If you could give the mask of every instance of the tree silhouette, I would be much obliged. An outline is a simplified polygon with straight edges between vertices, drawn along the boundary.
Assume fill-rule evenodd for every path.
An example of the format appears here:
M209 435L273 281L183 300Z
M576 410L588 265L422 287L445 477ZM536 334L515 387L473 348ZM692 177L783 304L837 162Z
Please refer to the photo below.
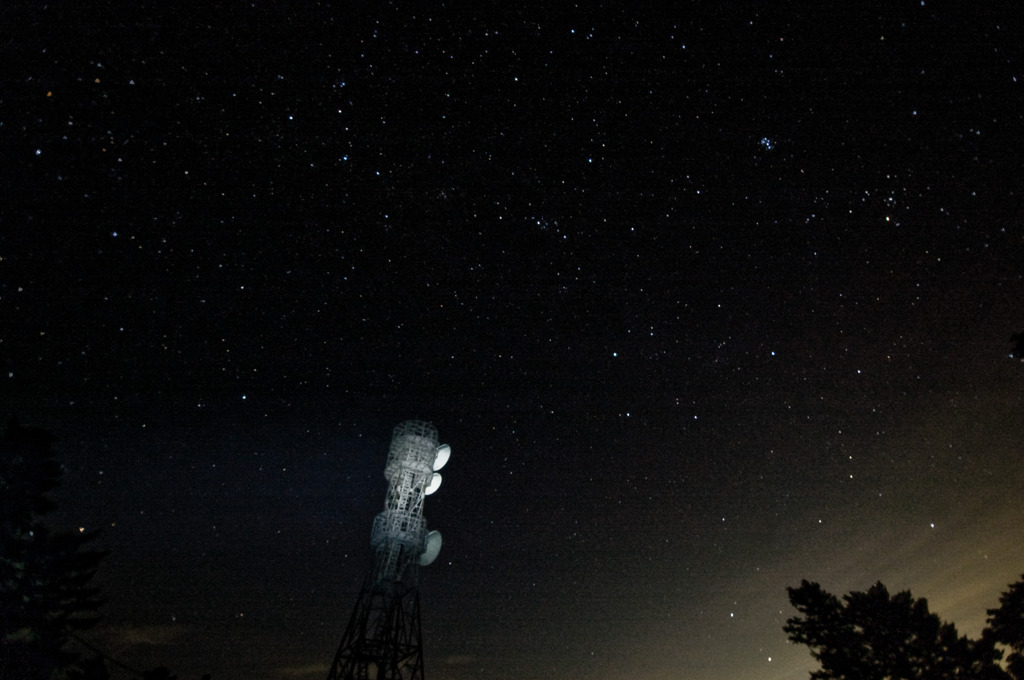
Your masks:
M78 657L64 649L72 633L89 627L97 621L98 590L89 585L105 553L85 548L95 537L95 533L54 532L40 520L56 507L48 494L60 484L61 468L52 451L52 436L40 430L22 427L12 420L0 441L0 677L30 680L49 680L56 672L67 670Z
M1001 655L990 640L975 641L959 636L953 624L943 622L929 611L926 599L915 599L906 591L891 595L882 583L878 582L865 592L852 592L840 600L817 585L804 580L799 588L788 588L789 599L802 616L789 619L783 628L791 641L809 646L813 657L821 663L821 669L811 673L812 680L877 680L890 679L913 680L1009 680L1009 676L998 663Z
M1024 575L1019 581L1011 585L1007 591L1001 595L999 608L987 610L989 627L984 632L996 642L1007 645L1012 651L1007 657L1007 665L1010 672L1017 680L1024 680Z
M166 667L161 666L143 674L142 680L177 680L177 676L171 675L169 671Z

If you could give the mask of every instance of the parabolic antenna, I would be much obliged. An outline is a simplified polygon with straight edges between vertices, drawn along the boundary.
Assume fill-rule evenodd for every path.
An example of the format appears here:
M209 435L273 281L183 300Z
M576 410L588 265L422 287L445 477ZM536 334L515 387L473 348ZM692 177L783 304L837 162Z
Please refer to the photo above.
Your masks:
M427 533L424 542L424 551L420 556L418 561L420 566L426 566L432 563L437 557L442 546L442 537L439 531L434 530Z
M434 472L429 483L424 492L425 495L429 495L435 492L440 486L442 481L442 477L440 473Z
M451 453L451 446L444 444L437 448L433 465L433 470L436 471L440 470L449 460Z

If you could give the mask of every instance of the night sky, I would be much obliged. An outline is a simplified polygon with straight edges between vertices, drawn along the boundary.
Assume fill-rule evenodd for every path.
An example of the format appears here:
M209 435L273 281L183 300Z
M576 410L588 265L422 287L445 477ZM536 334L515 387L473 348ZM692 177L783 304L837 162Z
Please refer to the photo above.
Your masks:
M387 491L383 473L392 427L408 418L430 420L453 450L440 490L424 503L429 526L445 536L440 558L421 574L426 677L438 679L803 680L814 665L806 649L788 644L781 626L793 614L784 589L809 578L838 594L882 580L891 590L909 589L973 637L1000 593L1024 571L1024 372L1010 337L1024 329L1024 11L1016 1L757 2L599 3L435 3L7 1L0 8L0 413L52 432L66 470L54 524L102 530L104 618L86 639L133 669L166 665L183 680L309 680L325 678L370 560L369 531Z

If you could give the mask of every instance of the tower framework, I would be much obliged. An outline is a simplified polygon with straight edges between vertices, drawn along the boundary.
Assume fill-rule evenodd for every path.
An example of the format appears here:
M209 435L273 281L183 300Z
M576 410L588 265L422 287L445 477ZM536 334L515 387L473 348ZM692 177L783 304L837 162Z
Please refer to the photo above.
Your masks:
M441 535L435 531L427 532L423 511L423 498L436 490L442 481L438 471L447 461L451 449L446 445L439 446L437 432L432 424L421 421L406 421L395 428L385 470L388 486L385 509L374 518L370 541L374 551L374 562L365 579L328 676L328 680L423 680L424 676L418 583L418 568L429 564L436 558L441 546Z

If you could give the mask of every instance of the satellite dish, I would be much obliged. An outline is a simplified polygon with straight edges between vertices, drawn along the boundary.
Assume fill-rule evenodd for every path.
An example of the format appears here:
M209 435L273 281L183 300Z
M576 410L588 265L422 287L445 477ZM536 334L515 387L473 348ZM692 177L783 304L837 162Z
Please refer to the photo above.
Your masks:
M435 492L440 486L442 481L442 477L440 473L434 472L430 481L424 492L424 495L429 495Z
M442 537L439 531L434 530L427 533L424 542L424 550L420 556L418 562L420 566L427 566L433 562L437 557L442 546Z
M449 445L443 444L436 449L435 454L435 458L433 466L433 470L436 471L440 470L448 461L451 454L451 449Z

